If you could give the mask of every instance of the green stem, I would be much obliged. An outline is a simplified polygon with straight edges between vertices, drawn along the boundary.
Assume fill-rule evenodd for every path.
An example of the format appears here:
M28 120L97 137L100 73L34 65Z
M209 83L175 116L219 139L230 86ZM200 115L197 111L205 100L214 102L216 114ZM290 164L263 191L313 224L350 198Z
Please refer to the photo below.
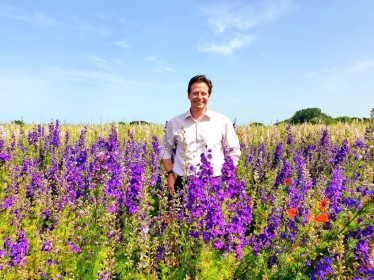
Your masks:
M346 225L337 235L338 236L347 228L354 219L356 219L356 217L360 215L365 208L365 206L361 208L357 213Z

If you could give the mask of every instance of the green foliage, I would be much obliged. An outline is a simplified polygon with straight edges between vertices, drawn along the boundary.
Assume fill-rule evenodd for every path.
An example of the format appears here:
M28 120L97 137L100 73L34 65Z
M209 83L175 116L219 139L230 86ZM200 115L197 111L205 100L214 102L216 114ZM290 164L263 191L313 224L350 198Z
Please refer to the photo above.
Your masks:
M129 125L139 125L140 124L145 125L150 124L148 122L144 121L133 121L129 123L131 124Z
M23 126L24 125L26 124L22 121L24 120L15 120L13 121L12 122L12 123Z
M276 125L287 124L287 123L300 124L307 122L313 124L321 124L330 125L339 123L346 123L350 124L353 122L367 122L370 120L367 118L363 118L343 116L334 118L324 113L318 108L306 108L308 109L303 109L295 112L292 118L279 122L275 123Z
M323 113L322 113L321 109L317 108L306 108L308 109L303 109L296 112L291 119L291 122L295 124L300 123L308 122L313 123L318 123L319 121L327 119L331 117Z
M264 126L264 124L262 123L255 122L251 123L251 126Z

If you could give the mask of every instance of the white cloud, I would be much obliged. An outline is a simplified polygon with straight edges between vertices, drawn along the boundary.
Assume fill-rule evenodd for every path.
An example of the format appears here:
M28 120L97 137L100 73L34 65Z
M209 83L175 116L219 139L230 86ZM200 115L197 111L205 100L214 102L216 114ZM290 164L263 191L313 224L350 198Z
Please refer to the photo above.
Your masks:
M22 21L36 25L43 26L62 26L74 29L83 32L92 33L97 34L101 36L107 35L112 33L112 29L110 26L103 24L92 25L87 21L81 18L77 17L72 17L72 23L68 24L62 23L57 21L45 14L40 12L27 12L22 10L17 7L11 5L5 4L0 4L0 17L2 17L15 20Z
M221 5L213 7L207 7L202 9L203 13L207 15L208 21L209 26L213 29L215 33L221 33L227 30L232 29L240 30L242 31L251 29L258 25L272 21L279 17L280 14L290 5L290 1L281 1L271 6L264 7L263 10L256 9L252 7L242 7L241 3L239 8L237 5L229 6L225 5Z
M112 70L110 66L111 63L106 59L102 57L92 54L88 56L88 60L94 65L104 70L112 72Z
M59 25L59 23L50 17L44 14L39 12L29 13L22 11L16 7L11 5L5 4L0 4L0 16L16 20L24 21L30 23L37 25L50 26L55 26Z
M72 71L56 68L52 68L58 75L60 77L66 80L77 82L85 82L91 84L120 87L128 87L132 83L129 81L124 79L120 76L114 73L109 73L107 72L90 70L84 71Z
M211 44L198 46L198 50L202 52L217 53L217 54L226 55L232 54L235 50L244 48L248 46L250 42L254 39L254 36L250 36L241 34L236 36L227 42L222 44L217 44L213 43Z
M122 78L116 75L108 73L97 71L76 71L78 72L73 72L69 74L71 75L78 78L79 79L81 78L89 80L99 80L101 81L119 85L120 84L124 84L125 80Z
M101 36L110 35L112 32L112 28L108 25L104 24L100 24L100 25L97 29L99 35Z
M121 47L127 49L125 48L129 48L129 44L127 40L124 39L124 40L119 41L115 41L114 44Z
M171 67L169 66L167 62L164 61L159 59L155 56L148 56L147 55L146 60L153 62L156 66L157 67L153 68L153 71L158 72L175 72L175 70Z
M233 14L228 7L218 7L204 12L208 15L208 22L209 26L213 29L215 33L221 33L231 28L242 30L249 29L255 25L254 19L244 18L241 16Z
M91 30L91 26L89 25L88 21L85 20L75 16L72 19L73 23L74 24L70 26L71 28L82 31L86 31Z
M362 61L358 63L355 64L352 69L355 72L366 72L370 71L371 68L374 68L374 60L368 60L366 61Z
M71 18L73 19L71 24L66 24L67 27L78 31L86 34L90 34L102 36L110 35L113 31L112 27L108 25L101 23L92 23L82 18L75 16Z
M276 20L289 6L292 0L284 0L272 5L262 4L265 2L259 2L261 7L247 6L241 2L228 5L219 5L202 8L202 11L207 19L207 23L214 32L216 37L231 38L230 40L223 43L208 43L204 45L199 45L198 50L202 52L209 52L224 55L232 54L236 50L244 48L251 42L254 40L255 36L247 33L257 26L263 24ZM236 33L240 35L231 35Z

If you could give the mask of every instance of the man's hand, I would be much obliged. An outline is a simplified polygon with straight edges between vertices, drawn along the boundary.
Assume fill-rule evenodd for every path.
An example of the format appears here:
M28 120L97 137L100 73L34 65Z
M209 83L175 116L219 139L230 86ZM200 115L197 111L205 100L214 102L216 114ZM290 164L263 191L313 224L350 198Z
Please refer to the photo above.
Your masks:
M175 182L175 174L173 173L169 173L167 179L168 187L171 194L172 195L174 196L175 194L174 186ZM170 171L172 170L172 166L171 159L163 159L162 161L165 169L166 171Z
M169 174L167 179L168 185L169 190L172 196L176 195L175 194L174 186L176 178L175 180L175 176L174 173L170 173L172 174Z

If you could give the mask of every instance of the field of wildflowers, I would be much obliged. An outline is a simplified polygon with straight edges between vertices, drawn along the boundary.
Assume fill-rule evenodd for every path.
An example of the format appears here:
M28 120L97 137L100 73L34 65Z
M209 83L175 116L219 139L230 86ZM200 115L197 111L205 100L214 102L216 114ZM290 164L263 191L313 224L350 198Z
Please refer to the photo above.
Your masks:
M236 130L241 142L242 155L236 171L230 158L226 158L222 170L224 186L212 174L209 155L202 155L200 172L191 178L182 196L170 197L166 187L166 180L159 160L158 147L163 131L162 125L62 125L57 121L48 125L32 125L0 124L0 279L357 279L374 279L374 175L373 171L374 119L373 115L370 124L357 122L351 124L321 125L238 126Z

